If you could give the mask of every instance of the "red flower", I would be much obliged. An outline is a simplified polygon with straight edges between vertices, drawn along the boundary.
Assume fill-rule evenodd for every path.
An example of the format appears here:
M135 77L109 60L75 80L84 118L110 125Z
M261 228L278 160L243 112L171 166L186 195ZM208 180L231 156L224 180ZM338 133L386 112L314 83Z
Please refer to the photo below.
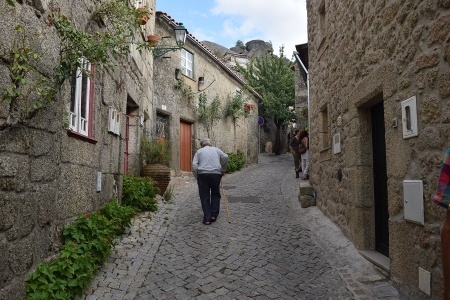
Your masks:
M91 214L89 212L87 215L86 213L86 218L90 218L91 216Z

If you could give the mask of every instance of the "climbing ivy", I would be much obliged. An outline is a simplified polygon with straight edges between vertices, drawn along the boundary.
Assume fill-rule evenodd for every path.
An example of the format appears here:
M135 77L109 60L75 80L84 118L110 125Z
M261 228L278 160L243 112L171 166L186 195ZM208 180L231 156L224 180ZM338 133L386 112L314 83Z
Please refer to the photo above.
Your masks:
M205 125L209 138L212 134L212 129L214 125L218 120L222 119L223 114L222 113L222 108L220 99L218 95L216 95L212 102L208 105L207 103L208 101L206 94L204 92L199 95L198 118L201 123Z

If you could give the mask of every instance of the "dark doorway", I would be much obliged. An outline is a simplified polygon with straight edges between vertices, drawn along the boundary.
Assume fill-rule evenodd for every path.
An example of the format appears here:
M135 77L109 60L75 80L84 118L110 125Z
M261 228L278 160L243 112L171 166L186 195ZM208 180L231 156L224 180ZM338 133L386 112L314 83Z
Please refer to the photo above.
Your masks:
M388 223L389 217L388 210L387 187L386 156L386 154L384 112L383 101L381 101L371 108L372 141L373 163L374 189L375 224L375 250L386 256L389 256L389 234Z

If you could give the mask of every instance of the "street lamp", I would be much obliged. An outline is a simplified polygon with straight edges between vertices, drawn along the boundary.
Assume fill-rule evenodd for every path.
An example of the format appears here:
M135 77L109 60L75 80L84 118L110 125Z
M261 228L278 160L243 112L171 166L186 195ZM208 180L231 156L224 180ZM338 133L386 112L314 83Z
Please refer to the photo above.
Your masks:
M156 46L153 50L153 54L155 58L158 58L171 51L176 51L180 49L184 46L187 34L187 30L183 25L183 23L179 23L174 29L175 41L177 46L176 47L172 46L167 47L161 46L163 47Z

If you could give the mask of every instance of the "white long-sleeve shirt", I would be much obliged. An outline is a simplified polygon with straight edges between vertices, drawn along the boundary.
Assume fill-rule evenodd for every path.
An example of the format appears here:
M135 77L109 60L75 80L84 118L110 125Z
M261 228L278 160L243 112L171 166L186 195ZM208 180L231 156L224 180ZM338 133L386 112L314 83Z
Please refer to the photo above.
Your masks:
M196 179L198 174L222 174L222 170L224 173L228 164L228 155L218 148L210 146L206 146L196 151L194 156L192 164L192 172Z

